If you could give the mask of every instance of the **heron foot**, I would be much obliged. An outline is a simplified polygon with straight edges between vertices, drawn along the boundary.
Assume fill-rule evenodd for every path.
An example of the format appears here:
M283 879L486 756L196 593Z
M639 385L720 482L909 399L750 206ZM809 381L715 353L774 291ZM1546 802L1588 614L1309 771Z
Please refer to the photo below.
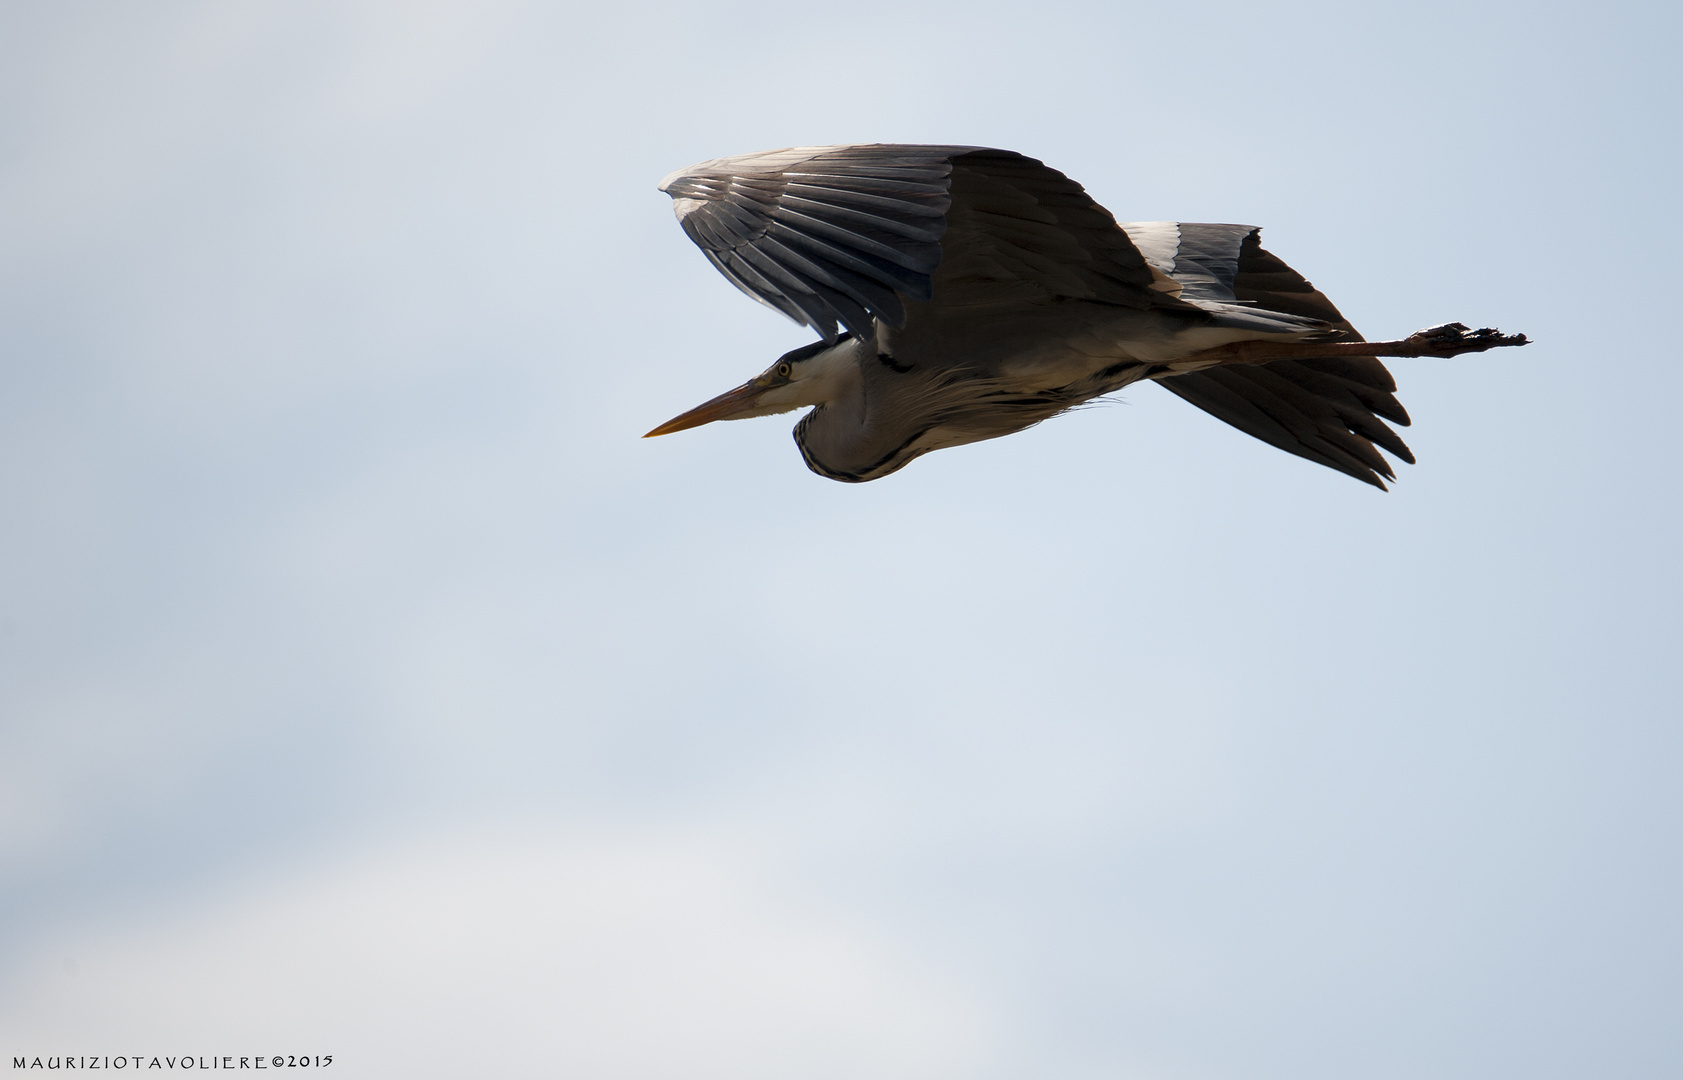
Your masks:
M1450 357L1468 352L1479 352L1498 347L1521 346L1531 343L1525 334L1506 335L1493 328L1482 328L1475 331L1458 321L1420 330L1406 338L1403 344L1420 349L1415 355Z
M1486 328L1475 331L1460 323L1451 323L1420 330L1404 340L1315 342L1239 341L1199 351L1177 359L1165 366L1164 372L1150 377L1167 377L1220 364L1247 364L1268 363L1274 360L1356 356L1419 357L1448 357L1500 347L1527 345L1530 341L1524 334L1506 335L1495 329Z

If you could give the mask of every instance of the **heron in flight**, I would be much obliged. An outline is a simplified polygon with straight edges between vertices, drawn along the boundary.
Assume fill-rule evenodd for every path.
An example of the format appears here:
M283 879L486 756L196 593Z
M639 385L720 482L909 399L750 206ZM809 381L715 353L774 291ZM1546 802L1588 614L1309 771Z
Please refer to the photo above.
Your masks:
M1443 356L1527 343L1526 337L1446 323L1397 341L1366 342L1323 294L1259 243L1259 229L1247 225L1117 221L1075 182L1039 161L1009 151L968 146L879 144L792 148L708 161L674 173L662 182L683 229L721 273L742 291L821 334L821 340L784 355L758 376L652 430L650 438L710 423L810 408L793 432L807 466L824 477L851 483L880 479L932 450L1008 435L1140 380L1150 380L1253 437L1381 488L1396 475L1380 449L1411 464L1415 457L1389 424L1410 424L1381 356Z

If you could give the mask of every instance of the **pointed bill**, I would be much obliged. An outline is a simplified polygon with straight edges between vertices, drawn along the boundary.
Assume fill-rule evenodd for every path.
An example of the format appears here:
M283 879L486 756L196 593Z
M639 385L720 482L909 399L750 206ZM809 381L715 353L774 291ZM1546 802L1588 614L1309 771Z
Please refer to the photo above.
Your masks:
M645 434L644 438L654 437L692 428L716 421L732 419L744 412L753 408L765 387L750 381L670 420Z

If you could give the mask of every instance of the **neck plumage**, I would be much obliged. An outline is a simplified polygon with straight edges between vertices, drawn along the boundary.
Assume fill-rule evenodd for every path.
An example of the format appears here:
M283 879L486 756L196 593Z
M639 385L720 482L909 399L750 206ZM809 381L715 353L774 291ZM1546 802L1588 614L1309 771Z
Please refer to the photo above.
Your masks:
M798 422L793 432L795 440L809 468L821 475L844 481L863 479L853 474L855 447L868 420L861 360L867 350L858 339L849 339L807 361L813 368L801 381L813 384L820 402Z
M921 390L929 381L928 375L898 371L878 361L875 341L848 341L813 358L809 363L823 365L802 381L821 380L824 387L822 401L797 424L793 435L810 469L828 478L850 482L864 482L893 472L928 448L913 446L934 424Z

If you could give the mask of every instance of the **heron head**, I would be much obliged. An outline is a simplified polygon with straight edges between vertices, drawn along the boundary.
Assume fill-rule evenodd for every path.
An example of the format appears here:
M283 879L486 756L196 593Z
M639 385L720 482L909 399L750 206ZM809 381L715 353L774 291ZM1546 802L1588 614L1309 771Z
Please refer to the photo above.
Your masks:
M807 406L825 404L844 393L842 383L851 373L856 379L858 369L854 354L854 339L845 333L835 344L821 341L786 353L773 365L751 380L670 420L647 433L645 438L668 434L722 420L732 420L778 414Z

